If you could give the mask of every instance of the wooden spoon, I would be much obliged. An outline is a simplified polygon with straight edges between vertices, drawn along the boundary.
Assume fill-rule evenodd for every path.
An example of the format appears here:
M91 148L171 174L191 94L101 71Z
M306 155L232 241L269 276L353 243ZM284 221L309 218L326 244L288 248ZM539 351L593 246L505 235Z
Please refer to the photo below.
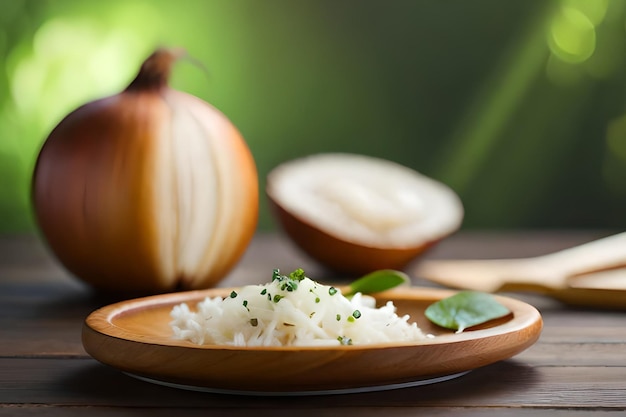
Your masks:
M548 295L570 304L621 309L626 309L626 232L625 232L552 253L534 257L510 259L462 260L427 260L418 264L415 275L446 286L488 292L517 291L537 292Z

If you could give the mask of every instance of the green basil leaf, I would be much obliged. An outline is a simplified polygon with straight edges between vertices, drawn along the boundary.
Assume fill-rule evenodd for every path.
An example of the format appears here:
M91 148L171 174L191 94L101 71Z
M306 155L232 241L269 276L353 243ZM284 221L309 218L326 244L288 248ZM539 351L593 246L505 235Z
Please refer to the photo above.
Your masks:
M410 283L410 278L405 273L394 270L387 269L372 272L364 276L349 284L347 291L344 295L348 297L358 292L365 294L371 294L387 290L403 284Z
M492 320L503 317L510 314L510 310L497 301L492 295L486 293L473 291L462 291L452 296L431 304L425 311L425 316L434 323L442 327L455 330L459 333L469 327L485 323Z

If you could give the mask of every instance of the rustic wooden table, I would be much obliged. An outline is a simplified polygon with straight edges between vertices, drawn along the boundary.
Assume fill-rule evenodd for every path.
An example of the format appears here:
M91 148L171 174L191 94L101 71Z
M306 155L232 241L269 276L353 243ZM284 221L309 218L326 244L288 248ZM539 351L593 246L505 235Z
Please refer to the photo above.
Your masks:
M227 414L235 416L320 416L324 415L393 416L426 415L431 416L533 416L592 415L626 415L626 313L570 308L542 296L515 295L539 308L544 318L544 330L538 343L514 358L475 370L457 379L433 385L371 393L314 397L251 397L198 393L159 386L137 380L95 361L86 354L81 345L81 328L83 320L91 311L105 303L62 269L47 252L37 238L32 236L8 237L0 237L0 416L18 415L99 416L103 415L198 416ZM603 236L608 233L576 232L529 232L495 233L461 232L447 240L427 255L434 258L475 258L532 256L564 248ZM240 264L221 285L228 286L262 282L272 268L291 269L303 266L310 277L318 277L325 272L304 257L282 238L275 235L259 235ZM415 277L415 285L427 284Z

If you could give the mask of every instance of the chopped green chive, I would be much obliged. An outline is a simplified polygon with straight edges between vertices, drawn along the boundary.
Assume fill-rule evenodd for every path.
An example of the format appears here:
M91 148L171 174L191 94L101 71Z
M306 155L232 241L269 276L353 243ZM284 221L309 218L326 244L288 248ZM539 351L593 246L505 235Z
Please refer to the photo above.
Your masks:
M272 276L272 282L277 281L281 283L280 288L283 292L284 291L292 292L297 290L299 282L306 278L304 270L299 268L295 270L288 275L281 275L279 269L274 269Z
M340 342L341 345L352 345L352 339L349 338L344 336L340 336L336 339Z
M356 320L357 319L361 317L361 312L359 310L355 310L352 314L352 318L353 316Z
M274 269L272 275L272 281L277 280L279 280L281 278L280 271L279 269Z
M330 287L328 291L331 296L336 294L338 290L334 287Z
M261 295L265 295L267 293L267 289L264 288L260 293Z
M235 298L237 297L237 293L236 291L232 291L230 294L230 298Z
M290 292L292 292L297 289L298 285L297 282L293 281L285 281L281 286L281 290L286 290Z
M302 281L305 277L305 273L303 269L299 268L290 273L289 278L290 278L297 281Z
M336 320L339 321L341 320L341 315L339 314L336 315Z
M274 303L278 303L283 297L284 299L284 296L278 295L278 294L273 297L273 299Z

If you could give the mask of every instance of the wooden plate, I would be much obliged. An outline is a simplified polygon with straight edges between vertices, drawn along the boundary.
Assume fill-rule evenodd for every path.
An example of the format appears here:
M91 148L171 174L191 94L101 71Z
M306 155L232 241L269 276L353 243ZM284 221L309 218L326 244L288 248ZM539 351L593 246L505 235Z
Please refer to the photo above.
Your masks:
M106 306L90 314L84 322L82 339L84 347L90 355L101 362L144 380L175 387L214 392L264 395L323 394L373 391L433 383L456 377L470 370L512 357L532 345L539 337L542 327L542 317L534 307L515 299L498 296L498 300L512 311L511 315L478 328L469 329L459 334L434 326L424 316L424 309L433 302L452 295L455 291L412 287L388 291L375 296L382 303L391 300L397 306L399 314L409 314L425 333L432 333L435 337L421 342L327 347L236 347L216 345L198 345L172 338L170 311L174 305L185 302L192 307L206 297L227 296L233 289L214 289L167 294L126 301Z

